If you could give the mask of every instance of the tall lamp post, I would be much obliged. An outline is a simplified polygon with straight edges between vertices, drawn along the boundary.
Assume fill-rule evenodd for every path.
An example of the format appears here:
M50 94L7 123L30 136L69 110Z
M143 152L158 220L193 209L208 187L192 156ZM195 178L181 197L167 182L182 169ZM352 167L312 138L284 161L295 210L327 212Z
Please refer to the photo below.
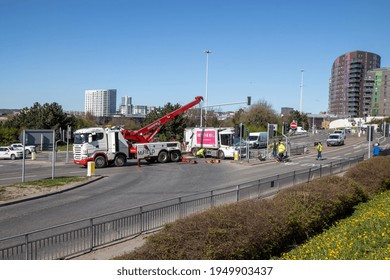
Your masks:
M205 98L205 125L206 127L207 115L208 98L208 64L209 54L212 52L209 50L205 50L204 52L206 55L206 81Z
M302 68L301 73L301 78L300 93L300 114L302 114L302 105L303 89L303 75L304 71Z

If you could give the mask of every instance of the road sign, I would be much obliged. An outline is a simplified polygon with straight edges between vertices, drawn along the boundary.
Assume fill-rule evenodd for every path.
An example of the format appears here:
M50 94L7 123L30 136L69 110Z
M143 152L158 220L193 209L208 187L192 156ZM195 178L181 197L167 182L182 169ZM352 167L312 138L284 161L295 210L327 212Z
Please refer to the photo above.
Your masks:
M292 123L291 121L290 128L293 129L297 129L297 124L294 120Z

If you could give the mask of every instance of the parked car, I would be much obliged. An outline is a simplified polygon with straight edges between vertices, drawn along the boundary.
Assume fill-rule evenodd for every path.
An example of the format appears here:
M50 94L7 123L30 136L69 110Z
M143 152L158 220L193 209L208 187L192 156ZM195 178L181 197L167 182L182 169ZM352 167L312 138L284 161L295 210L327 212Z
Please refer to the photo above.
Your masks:
M32 145L25 145L25 150L27 154L31 154L31 153L36 151L36 147ZM23 150L23 145L20 143L14 143L10 145L12 148L16 149Z
M1 146L0 149L0 158L3 159L10 159L14 160L18 158L23 158L23 154L22 150L15 149L11 147Z
M343 139L346 139L346 135L345 130L336 130L331 134L338 134L342 135Z
M309 133L306 131L308 130L303 129L303 127L299 126L294 130L290 129L289 133L291 134L300 135Z
M327 142L327 146L335 146L344 145L344 138L342 134L338 133L333 133L328 136Z

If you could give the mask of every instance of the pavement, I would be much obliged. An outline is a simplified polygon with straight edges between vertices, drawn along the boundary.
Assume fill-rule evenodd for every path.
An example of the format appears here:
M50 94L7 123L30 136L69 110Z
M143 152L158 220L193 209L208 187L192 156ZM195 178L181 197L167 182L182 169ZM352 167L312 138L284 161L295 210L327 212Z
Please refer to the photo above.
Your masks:
M117 243L108 245L104 247L95 249L93 251L81 254L76 256L70 257L67 259L76 260L109 260L122 255L128 253L141 246L145 243L147 237L151 236L153 234L158 231L153 231L155 232L144 233L133 238L124 240Z

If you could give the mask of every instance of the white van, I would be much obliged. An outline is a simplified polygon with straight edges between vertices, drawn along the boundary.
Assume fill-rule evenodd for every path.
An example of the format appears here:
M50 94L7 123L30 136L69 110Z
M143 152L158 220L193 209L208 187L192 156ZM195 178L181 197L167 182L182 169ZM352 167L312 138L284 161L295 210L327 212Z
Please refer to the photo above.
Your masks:
M251 148L266 148L267 146L267 132L251 132L253 133L249 133L248 141Z

